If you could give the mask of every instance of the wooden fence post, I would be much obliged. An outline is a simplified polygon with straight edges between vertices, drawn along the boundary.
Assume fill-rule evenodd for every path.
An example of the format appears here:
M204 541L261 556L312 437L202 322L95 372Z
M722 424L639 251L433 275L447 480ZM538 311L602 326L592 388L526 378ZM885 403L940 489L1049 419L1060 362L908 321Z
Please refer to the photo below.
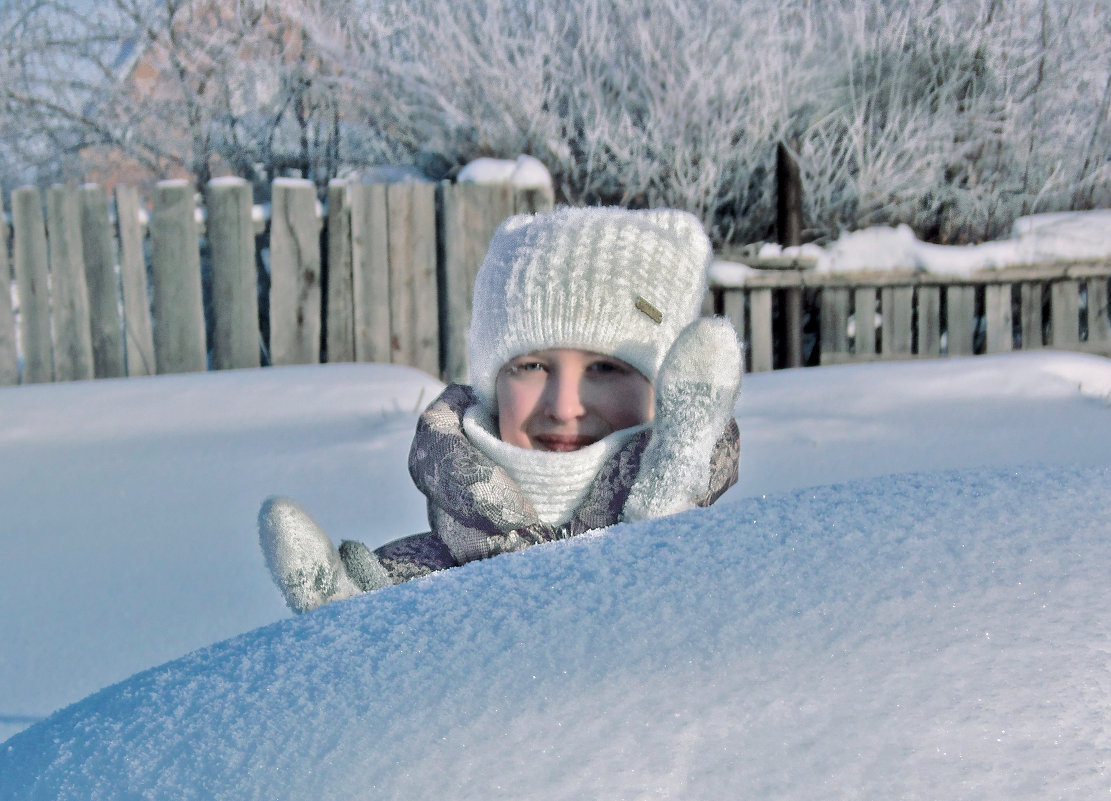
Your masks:
M776 155L777 216L777 242L784 247L796 247L802 244L802 225L803 189L799 167L786 143L781 141L777 144ZM788 287L783 294L785 326L785 363L787 367L797 367L802 365L802 287Z
M1042 348L1043 344L1043 284L1039 282L1028 282L1021 283L1020 290L1020 319L1022 335L1022 349Z
M22 378L23 384L53 381L53 362L50 317L50 307L46 236L41 197L37 187L23 187L12 192L14 265L20 302L20 337L24 359Z
M757 372L769 371L773 369L772 289L753 289L750 295L750 317L749 321L752 335L751 351L752 371Z
M326 315L324 324L326 360L331 363L355 361L355 327L354 320L351 212L347 182L340 180L331 180L328 185L327 196L327 258Z
M207 363L205 323L203 310L198 238L193 191L188 181L161 181L156 188L151 232L154 321L153 335L158 373L175 373L206 370Z
M910 358L912 351L913 288L909 286L902 287L884 287L881 291L882 329L882 348L884 358Z
M387 186L391 328L391 360L416 367L434 376L440 376L438 292L437 277L435 185L430 183L395 183Z
M143 227L141 223L137 189L119 184L115 191L117 226L119 246L120 278L123 312L123 326L127 375L132 376L155 375L156 369L146 265L143 253Z
M1074 349L1079 342L1079 282L1075 280L1059 280L1053 282L1050 287L1051 345L1056 348Z
M469 380L469 360L467 337L472 311L472 295L475 278L494 233L501 222L515 212L515 200L512 187L505 185L455 184L445 181L440 184L442 212L441 231L444 254L441 276L441 324L444 332L443 341L444 380L462 382Z
M877 293L875 286L867 286L853 290L854 298L854 327L855 355L858 360L870 359L876 355L876 325L875 321Z
M497 228L507 218L515 214L539 213L551 210L554 200L551 187L523 189L501 184L452 183L444 180L439 187L441 208L440 237L443 244L443 257L440 273L440 316L442 357L445 381L465 381L469 379L469 361L467 337L472 311L472 296L475 277Z
M1087 283L1088 299L1088 343L1111 344L1111 319L1109 319L1109 306L1108 279L1104 277L1095 277L1089 279Z
M351 236L352 288L355 360L361 362L389 362L391 351L390 333L391 329L389 242L386 185L353 183L349 188Z
M1013 350L1013 321L1011 284L988 284L985 288L985 314L986 330L985 353L1009 352Z
M81 237L81 212L76 191L55 185L47 191L48 211L47 218L51 280L51 314L54 336L54 377L56 381L93 379L94 375L93 355L90 328L89 299Z
M820 321L820 364L833 364L847 359L849 351L847 327L849 290L838 287L824 287L821 292Z
M921 286L917 288L918 328L918 356L924 358L940 356L940 289L936 286Z
M317 215L315 188L310 180L281 178L274 181L273 190L270 244L271 264L270 315L271 362L275 365L319 363L320 358L321 308L321 266L319 240L321 222Z
M120 312L120 296L117 284L114 247L107 194L100 186L86 185L80 191L83 253L89 298L90 322L94 371L96 377L123 377L126 372Z
M212 360L215 369L260 367L258 313L258 294L255 261L255 243L254 226L251 215L251 188L245 180L238 178L217 178L206 185L206 230L211 253L213 316Z
M742 344L743 351L742 356L742 365L746 367L746 358L749 347L749 340L746 330L746 316L745 303L746 293L743 288L727 288L722 293L722 312L732 323Z
M15 323L10 286L12 272L7 249L11 229L3 219L3 201L0 197L0 274L6 279L3 286L9 288L0 299L0 386L19 384L19 370L15 331Z
M947 352L948 356L973 355L974 349L975 287L952 284L947 289Z

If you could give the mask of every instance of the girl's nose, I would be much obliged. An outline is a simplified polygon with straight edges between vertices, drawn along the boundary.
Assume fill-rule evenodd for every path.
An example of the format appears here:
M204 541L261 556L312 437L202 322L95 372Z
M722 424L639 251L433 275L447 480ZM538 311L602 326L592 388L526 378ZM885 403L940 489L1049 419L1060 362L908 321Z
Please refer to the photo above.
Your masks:
M546 393L547 414L551 419L561 422L574 420L583 417L586 412L581 393L582 387L582 375L573 370L559 370L549 374L546 384Z

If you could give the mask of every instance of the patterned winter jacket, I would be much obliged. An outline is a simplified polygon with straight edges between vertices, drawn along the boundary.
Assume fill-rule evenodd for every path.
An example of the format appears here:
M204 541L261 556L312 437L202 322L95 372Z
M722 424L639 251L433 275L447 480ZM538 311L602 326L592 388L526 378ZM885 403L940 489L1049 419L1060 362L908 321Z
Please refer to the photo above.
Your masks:
M610 526L618 522L651 434L650 428L633 435L602 466L570 520L556 527L541 521L532 506L506 471L478 450L463 432L463 416L478 400L469 386L452 384L421 415L409 456L410 476L427 499L431 531L387 543L374 551L396 584L441 569ZM738 480L739 430L732 419L712 452L709 489L695 504L708 507Z

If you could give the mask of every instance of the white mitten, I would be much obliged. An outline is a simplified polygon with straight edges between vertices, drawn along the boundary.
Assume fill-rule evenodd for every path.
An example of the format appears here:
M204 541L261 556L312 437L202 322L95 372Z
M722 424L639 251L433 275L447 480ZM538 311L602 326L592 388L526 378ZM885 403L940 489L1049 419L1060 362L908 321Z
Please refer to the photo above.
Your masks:
M361 592L345 571L340 555L327 536L303 507L290 498L270 497L262 505L258 518L260 544L274 581L290 609L297 614L315 609L332 601L351 597Z
M742 353L735 331L727 318L698 318L682 330L665 357L655 385L655 414L653 434L642 458L639 471L623 510L622 520L630 521L661 517L693 508L696 499L705 495L709 489L711 456L715 446L732 417L743 370Z

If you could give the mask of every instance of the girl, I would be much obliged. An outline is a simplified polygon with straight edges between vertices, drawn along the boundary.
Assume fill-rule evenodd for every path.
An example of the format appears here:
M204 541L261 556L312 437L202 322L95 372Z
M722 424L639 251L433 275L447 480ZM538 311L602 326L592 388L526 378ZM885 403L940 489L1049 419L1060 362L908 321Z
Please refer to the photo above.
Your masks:
M431 531L391 542L372 551L360 542L344 541L338 551L301 506L286 498L268 498L259 514L260 541L271 573L291 610L300 613L340 599L483 558L626 521L653 518L712 503L738 479L739 435L733 414L742 368L740 347L731 325L723 318L699 318L711 248L699 221L688 213L671 210L630 211L612 208L566 208L545 214L511 217L499 227L476 278L469 344L472 386L450 385L421 415L409 457L410 476L427 497Z

